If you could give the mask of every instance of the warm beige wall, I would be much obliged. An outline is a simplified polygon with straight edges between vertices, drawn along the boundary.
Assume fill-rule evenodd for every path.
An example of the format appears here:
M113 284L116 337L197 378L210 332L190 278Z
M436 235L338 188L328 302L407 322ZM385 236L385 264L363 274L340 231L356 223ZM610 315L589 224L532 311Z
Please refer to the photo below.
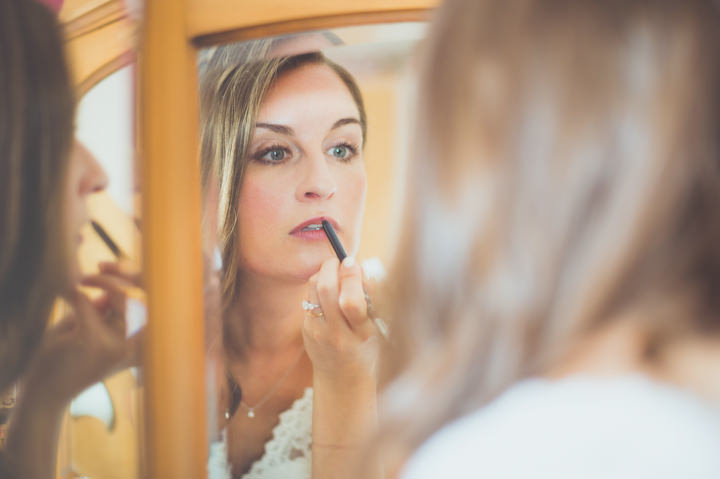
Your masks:
M387 267L390 254L390 242L389 233L392 209L390 205L394 202L393 179L395 163L397 159L397 141L398 129L403 127L396 122L396 112L398 80L395 76L383 75L360 84L365 101L368 118L368 139L364 154L368 183L368 189L360 248L358 256L360 260L378 256Z

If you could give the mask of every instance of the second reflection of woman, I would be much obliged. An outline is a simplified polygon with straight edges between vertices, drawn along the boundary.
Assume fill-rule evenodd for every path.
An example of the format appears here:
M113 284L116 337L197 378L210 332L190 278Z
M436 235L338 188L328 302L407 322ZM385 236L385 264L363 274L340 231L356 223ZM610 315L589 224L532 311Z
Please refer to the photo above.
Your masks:
M219 229L223 267L222 283L224 344L228 375L228 393L220 410L225 411L226 427L223 441L211 447L210 478L280 478L341 477L349 462L354 460L365 437L376 426L376 365L379 347L375 328L367 318L360 266L351 258L357 250L366 192L366 178L363 156L366 128L366 117L360 91L350 74L318 53L268 59L250 63L227 65L227 53L218 48L203 72L203 159L206 177L216 177L219 193ZM329 219L351 256L340 265L320 227L322 219ZM304 300L316 306L303 310Z

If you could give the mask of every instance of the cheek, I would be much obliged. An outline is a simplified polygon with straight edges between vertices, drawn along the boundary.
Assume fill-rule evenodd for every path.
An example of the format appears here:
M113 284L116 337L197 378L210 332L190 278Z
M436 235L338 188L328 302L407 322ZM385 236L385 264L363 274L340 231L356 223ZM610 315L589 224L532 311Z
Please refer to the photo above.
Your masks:
M346 239L352 242L351 250L355 252L359 244L362 220L364 210L367 186L366 175L364 169L359 169L358 171L354 171L346 176L343 182L346 193L343 208L344 212L348 221L348 226L351 226L352 230L348 232L350 237Z
M66 227L68 232L73 236L78 233L79 223L81 220L85 207L84 202L79 193L80 187L79 183L80 179L80 169L77 164L77 160L71 159L67 174L67 182L65 186L64 197L65 206L64 211Z
M62 198L63 206L61 213L62 219L63 234L65 237L66 245L65 258L65 267L67 267L67 278L70 286L75 284L81 279L81 270L79 260L79 256L81 253L81 243L79 243L80 234L83 232L82 225L86 216L86 206L79 192L80 169L78 167L77 162L72 157L68 169ZM87 243L88 239L84 237L82 245Z
M356 214L358 222L361 220L365 202L367 187L367 181L364 168L360 168L347 177L345 183L348 193L348 206L355 216Z
M239 223L240 233L243 239L255 243L265 241L278 232L285 214L285 195L273 184L246 178L241 191L239 201Z

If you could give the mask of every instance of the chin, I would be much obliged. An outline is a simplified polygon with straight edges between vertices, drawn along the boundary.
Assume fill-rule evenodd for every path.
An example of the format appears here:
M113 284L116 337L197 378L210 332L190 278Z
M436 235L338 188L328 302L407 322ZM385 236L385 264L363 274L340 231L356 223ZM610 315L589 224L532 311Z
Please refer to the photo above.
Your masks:
M297 268L291 275L295 279L302 282L307 282L315 274L319 271L322 264L322 262L318 262L315 264L306 264Z
M299 263L295 269L293 276L300 281L306 282L315 274L319 271L322 265L331 256L327 255L313 258L305 258Z
M70 266L68 270L68 276L67 274L68 282L68 288L73 289L77 287L80 283L83 275L77 262L73 262Z

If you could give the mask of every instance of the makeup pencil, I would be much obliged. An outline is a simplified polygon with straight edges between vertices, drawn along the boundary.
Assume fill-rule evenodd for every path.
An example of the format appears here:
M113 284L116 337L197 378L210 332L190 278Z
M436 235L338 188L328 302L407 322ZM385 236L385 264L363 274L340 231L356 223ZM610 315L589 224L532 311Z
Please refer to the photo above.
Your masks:
M329 221L323 219L322 224L324 231L330 243L338 258L341 263L347 256L347 255L333 227Z
M332 247L341 263L347 256L347 255L333 227L329 221L323 219L322 222L323 229ZM363 285L363 289L367 306L367 313L369 318L376 327L381 335L387 340L389 339L389 334L387 326L383 320L376 316L373 305L367 292Z

